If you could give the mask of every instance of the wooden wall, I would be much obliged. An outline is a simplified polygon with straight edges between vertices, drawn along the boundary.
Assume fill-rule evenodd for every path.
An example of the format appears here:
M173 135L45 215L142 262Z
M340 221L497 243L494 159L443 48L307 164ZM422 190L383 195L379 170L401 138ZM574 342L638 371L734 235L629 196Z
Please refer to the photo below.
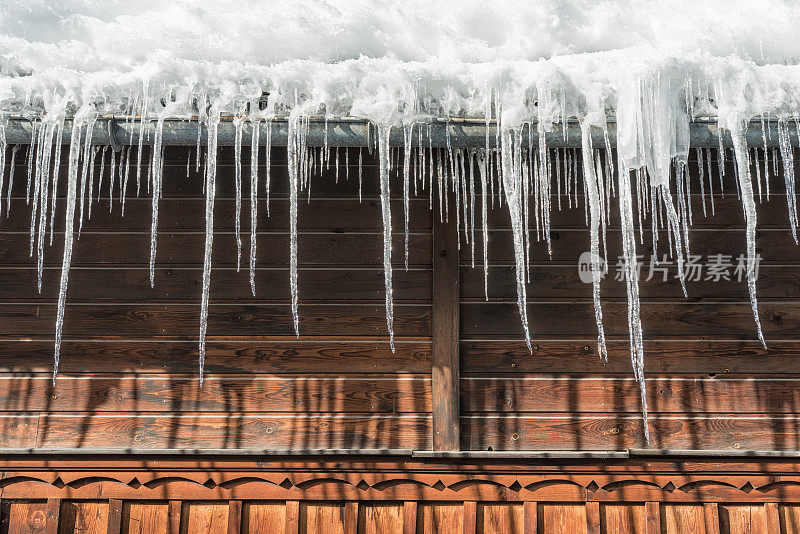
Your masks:
M262 190L259 208L257 295L252 297L248 284L249 202L243 202L242 270L236 271L232 150L220 153L205 383L199 387L197 357L204 228L202 180L192 165L186 176L187 149L169 148L161 207L155 289L148 282L150 196L135 197L135 172L131 174L124 218L116 198L109 214L107 182L74 248L59 377L52 383L53 338L63 239L63 199L58 204L54 245L46 248L43 291L36 292L36 268L28 253L30 210L25 204L26 167L17 166L10 216L3 211L0 253L0 521L7 532L611 532L800 532L800 461L736 460L745 450L794 452L799 446L796 358L800 352L800 250L789 234L782 178L773 175L770 196L758 208L759 311L769 349L759 345L744 282L689 281L685 300L675 279L641 282L651 448L730 451L732 457L641 459L635 450L645 448L638 390L629 361L624 284L609 273L602 290L609 359L598 358L590 286L579 281L577 262L590 243L582 205L553 212L553 257L549 259L543 243L533 243L528 301L534 353L526 349L516 307L511 237L506 207L491 210L489 300L484 300L479 238L473 269L470 246L454 244L452 224L442 224L428 209L427 190L412 200L409 271L403 268L401 177L392 176L393 243L396 352L389 350L384 311L381 226L376 159L364 150L363 197L359 202L357 152L351 149L348 181L342 156L337 185L333 166L313 181L311 200L299 203L300 339L294 337L289 296L286 150L273 149L270 216ZM715 199L716 214L704 217L695 186L690 244L693 254L742 254L745 249L744 223L731 168L725 177L726 197ZM341 449L338 458L253 455L242 461L191 453L197 449L302 450ZM450 455L424 458L410 452L451 449L516 453L501 464ZM571 461L524 455L534 451L618 451L613 455ZM104 456L19 456L19 449L104 451ZM178 459L136 454L114 459L108 452L168 449L186 453ZM618 214L612 209L608 248L612 260L620 254ZM639 253L652 254L649 231ZM364 450L382 450L388 457L374 460ZM441 330L460 348L447 350ZM244 165L245 193L249 185L249 167Z

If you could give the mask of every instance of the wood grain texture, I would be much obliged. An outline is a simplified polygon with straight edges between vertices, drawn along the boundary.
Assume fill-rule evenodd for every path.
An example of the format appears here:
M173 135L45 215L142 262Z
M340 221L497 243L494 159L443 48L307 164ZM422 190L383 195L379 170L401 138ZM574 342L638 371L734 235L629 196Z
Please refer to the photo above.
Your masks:
M420 517L417 522L417 534L445 534L462 532L463 524L463 506L459 504L431 503L426 502L419 505L419 512Z
M394 375L390 377L375 375L252 375L248 377L222 377L206 374L202 387L196 377L168 375L121 377L116 376L74 377L64 374L58 377L54 386L51 376L18 377L0 376L0 411L93 412L217 412L233 414L252 412L313 413L430 413L430 378L425 375Z
M662 514L662 532L665 534L681 534L684 532L693 532L699 534L710 534L706 532L706 523L704 509L703 505L664 505Z
M109 502L89 502L63 502L61 506L60 515L58 519L58 532L64 534L105 534L109 532L110 521L109 506Z
M205 369L208 374L293 373L316 374L322 377L339 374L344 370L348 373L409 373L430 374L431 346L429 340L397 340L394 354L385 339L331 338L304 338L300 341L292 337L207 339ZM64 375L77 374L81 376L92 373L111 373L122 379L129 375L171 373L195 376L197 372L197 341L161 341L148 338L126 340L102 338L79 341L66 341L62 342L60 372ZM25 373L52 373L53 344L51 340L0 340L0 372Z
M184 503L184 512L185 518L182 522L182 534L192 534L196 532L201 532L211 534L227 534L228 530L228 516L229 508L227 504L218 503L196 502Z
M466 501L463 503L462 534L476 534L478 530L478 516L477 503L474 501Z
M434 224L433 263L433 287L432 300L435 304L432 313L432 364L433 446L434 450L458 450L460 445L459 407L459 327L460 323L459 296L458 250L459 230L456 219L452 218L441 220L437 219Z
M542 534L552 532L568 532L578 534L587 534L587 518L585 505L581 504L540 504L538 517L539 525L539 530Z
M523 530L524 534L538 534L538 504L533 501L527 501L523 503Z
M286 503L282 501L262 502L255 501L243 503L242 530L243 534L284 534L286 530L287 507Z
M108 505L108 515L107 534L120 534L122 530L123 512L123 501L119 499L110 499Z
M506 533L523 534L523 528L525 523L523 505L519 503L479 503L477 509L477 530L478 534L502 534Z
M403 534L416 534L418 522L418 503L415 501L405 501L403 504Z
M587 534L600 534L601 530L601 516L600 503L596 501L590 501L586 503L586 528Z
M651 534L647 529L647 522L645 506L638 503L627 503L625 504L603 504L600 509L601 517L601 532L619 534ZM652 534L660 534L660 528L658 531Z
M125 527L124 532L131 534L145 534L149 533L158 534L166 534L170 532L170 505L165 502L132 502L128 501L123 503L123 523ZM179 531L179 526L175 531Z
M393 503L359 503L358 533L363 534L404 534L404 503Z
M650 501L645 503L645 528L644 530L645 534L662 534L661 509L659 503Z

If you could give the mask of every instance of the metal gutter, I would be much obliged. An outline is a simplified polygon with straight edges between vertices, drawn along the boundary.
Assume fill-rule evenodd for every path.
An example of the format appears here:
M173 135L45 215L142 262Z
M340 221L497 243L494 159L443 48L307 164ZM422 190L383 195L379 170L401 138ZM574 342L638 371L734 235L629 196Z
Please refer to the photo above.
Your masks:
M415 147L418 143L418 127L422 129L423 146L443 147L450 146L461 148L485 148L487 141L487 125L483 119L452 119L435 121L416 127L412 142ZM306 142L310 146L323 146L326 142L331 147L373 147L377 129L367 121L359 119L339 118L335 119L311 118ZM144 145L152 144L155 135L156 121L147 121L143 128L138 118L115 116L102 116L93 125L92 144L112 146L138 145L141 131ZM165 146L196 146L199 138L201 146L207 143L207 130L203 122L172 119L164 121L162 135ZM581 129L577 120L554 126L546 134L547 145L552 148L581 147ZM716 121L709 119L696 119L690 123L690 146L714 148L719 147L719 132ZM760 121L751 121L746 132L748 146L763 147L765 140L768 147L779 147L777 120L767 120L764 131ZM29 144L32 136L33 123L31 119L11 116L5 128L7 142L11 144ZM288 139L288 120L275 118L272 122L271 145L286 146ZM220 121L218 129L218 146L233 146L235 142L235 127L231 119ZM404 145L402 128L393 128L390 135L390 146ZM593 146L600 148L605 146L605 136L599 128L592 128ZM490 147L496 147L497 125L495 121L489 121L488 141ZM69 118L65 123L61 142L66 144L70 141L73 121ZM616 122L608 121L608 134L610 145L616 145ZM243 137L245 145L249 144L253 126L247 121L243 127ZM789 125L790 140L793 145L798 145L797 127ZM262 125L260 132L260 145L266 144L267 129ZM732 146L730 134L725 131L722 136L723 145ZM531 136L533 143L538 143L539 134L534 127ZM528 134L526 129L523 135L527 142Z

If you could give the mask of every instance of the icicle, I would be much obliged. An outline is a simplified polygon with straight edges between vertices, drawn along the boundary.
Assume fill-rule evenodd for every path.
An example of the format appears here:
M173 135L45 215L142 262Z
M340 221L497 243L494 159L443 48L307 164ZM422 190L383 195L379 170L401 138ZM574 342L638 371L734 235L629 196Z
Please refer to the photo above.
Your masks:
M52 247L53 242L54 228L55 213L61 161L62 149L62 140L65 117L62 115L59 120L56 136L56 149L55 158L52 175L52 192L51 203L50 226L50 236L49 243Z
M734 148L734 156L739 169L738 177L741 193L741 198L745 214L747 251L747 282L754 319L756 324L758 338L766 350L766 346L758 313L755 282L756 274L756 208L753 189L750 175L747 148L744 129L745 125L731 131Z
M241 155L243 126L244 122L242 118L238 117L234 120L235 134L234 159L235 159L235 236L237 247L237 272L240 272L242 240L241 239L241 217L242 195L242 176Z
M13 187L14 177L16 165L16 157L18 152L20 148L20 145L14 145L11 151L11 155L9 176L7 190L6 215L7 219L10 215L11 207L11 198Z
M403 193L404 225L405 236L404 245L404 262L406 271L408 270L409 256L409 198L410 194L409 187L409 175L410 169L413 133L413 122L412 125L403 125L404 143L403 166Z
M779 144L783 166L783 172L786 192L787 204L790 225L793 239L798 242L797 230L798 224L798 217L796 200L795 179L794 173L793 152L790 142L788 123L784 120L778 120L778 132Z
M163 165L162 144L162 135L164 118L160 115L157 122L153 148L153 160L151 168L152 194L152 200L150 248L149 273L150 277L150 287L154 287L155 263L157 244L157 233L159 210L159 201L161 197Z
M205 340L206 336L209 298L212 250L213 240L213 223L217 162L217 135L219 120L219 111L215 109L207 116L207 124L208 134L206 173L205 234L204 259L202 286L201 309L199 346L199 374L201 386L203 381L205 356Z
M514 148L513 143L513 131L504 128L502 132L500 158L501 156L503 187L511 221L515 258L518 307L526 341L529 351L532 351L531 346L527 312L526 279L524 237L521 189L521 183L522 176L514 171L512 156Z
M2 194L4 185L5 177L5 163L8 146L7 145L7 141L5 129L5 125L0 124L0 214L2 214Z
M697 148L699 149L695 149L698 165L699 177L701 196L701 201L702 209L704 217L707 217L706 206L705 183L705 176L702 157L702 149Z
M637 263L636 244L630 183L629 166L620 161L620 169L618 177L619 204L627 297L628 322L630 345L630 355L635 379L639 385L644 429L645 443L649 446L650 439L648 419L648 410L644 377L644 357L643 338L640 312L639 289L638 285L639 271Z
M363 148L359 147L358 158L358 190L359 202L363 201L362 200L362 183L363 177L362 154L362 149Z
M391 350L394 352L393 307L392 268L391 258L392 254L392 238L389 172L390 161L389 140L391 125L378 124L378 147L379 163L381 208L383 227L383 258L385 282L385 292L386 318Z
M251 141L250 180L250 246L249 269L249 277L252 295L255 296L255 274L257 243L257 215L258 165L259 141L260 120L256 119L251 121L252 127Z
M483 248L483 259L484 281L485 300L488 301L488 235L487 196L487 173L488 167L486 163L489 152L484 150L478 154L478 166L480 174L481 186L481 208L482 226Z
M265 176L266 198L266 208L268 217L270 213L270 201L271 179L271 160L272 138L272 123L271 119L266 122L265 156Z
M599 232L602 215L601 196L601 191L598 187L599 180L596 174L592 159L592 153L591 124L584 122L581 126L584 183L590 215L590 245L594 307L596 324L598 329L598 355L607 361L607 353L604 332L602 310L600 300L600 267Z
M88 176L88 170L90 163L90 153L92 137L96 116L92 116L87 123L87 130L84 142L84 146L82 160L82 166L79 196L80 194L80 209L78 235L81 234L84 217L84 204L86 199Z
M302 155L302 151L299 146L298 122L300 118L296 116L290 116L288 122L288 139L287 143L288 159L288 168L290 199L290 281L291 305L295 334L299 339L298 293L297 224L298 182L299 178L298 159L298 151Z
M78 170L78 161L80 150L81 129L83 125L80 119L76 117L73 122L70 144L67 183L67 203L66 207L64 245L57 310L54 351L54 361L53 380L54 384L58 372L60 357L60 352L69 272L71 264L74 224L75 207L77 194Z
M91 153L89 167L89 174L88 197L88 219L91 220L92 212L92 205L94 198L95 171L96 157L100 149L100 146L93 146L91 149Z
M137 198L140 192L141 172L141 168L143 148L145 128L146 124L148 121L147 117L149 93L149 80L143 80L143 97L140 115L139 141L138 148L136 184L137 182L136 192ZM126 176L125 184L127 184L127 174ZM123 202L123 212L124 210L124 200Z

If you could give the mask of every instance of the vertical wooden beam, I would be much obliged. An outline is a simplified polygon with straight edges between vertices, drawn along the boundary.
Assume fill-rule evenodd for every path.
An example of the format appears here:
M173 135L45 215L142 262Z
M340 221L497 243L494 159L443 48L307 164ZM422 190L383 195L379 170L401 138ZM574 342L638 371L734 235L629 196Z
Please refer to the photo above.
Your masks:
M357 534L358 530L359 501L348 501L345 503L344 516L344 534Z
M764 504L766 520L766 534L780 534L780 526L779 507L778 503L772 502Z
M646 523L645 534L661 534L661 526L660 503L656 502L645 502L645 513Z
M720 534L720 530L719 511L717 503L704 503L705 516L706 534Z
M587 501L585 507L586 505L587 534L601 534L600 502L596 501Z
M168 514L169 530L170 534L180 534L182 515L182 501L169 501L168 508Z
M537 534L538 528L538 502L527 501L523 503L523 534Z
M59 519L61 504L61 500L57 498L51 498L47 500L45 522L45 534L58 534Z
M286 501L285 534L299 534L300 530L300 505L299 501L294 500L292 501Z
M229 509L227 530L228 534L240 534L241 530L242 516L242 502L238 500L229 501Z
M116 499L110 499L109 502L108 519L107 534L120 534L122 525L122 516L123 504L122 500Z
M459 273L458 228L453 210L454 202L450 202L451 212L447 220L441 221L434 211L433 234L432 348L432 401L433 449L441 451L454 451L460 449L459 348Z
M476 534L477 530L477 501L464 501L463 506L462 534Z
M404 501L403 518L403 534L416 534L418 503L415 501Z

